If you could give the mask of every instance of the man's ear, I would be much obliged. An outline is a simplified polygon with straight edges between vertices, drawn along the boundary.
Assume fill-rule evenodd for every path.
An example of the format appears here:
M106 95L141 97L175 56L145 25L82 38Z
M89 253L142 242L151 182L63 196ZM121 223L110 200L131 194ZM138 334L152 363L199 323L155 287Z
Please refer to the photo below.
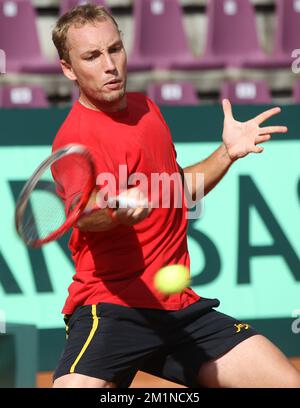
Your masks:
M77 80L77 78L70 64L71 63L66 62L65 60L61 59L60 62L61 67L64 74L67 78L73 81Z

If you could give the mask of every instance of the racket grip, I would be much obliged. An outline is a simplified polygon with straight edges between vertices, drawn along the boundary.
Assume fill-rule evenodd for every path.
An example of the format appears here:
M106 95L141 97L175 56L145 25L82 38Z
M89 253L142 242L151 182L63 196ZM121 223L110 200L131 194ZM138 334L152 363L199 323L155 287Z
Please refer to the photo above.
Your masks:
M147 200L139 200L132 198L118 196L110 199L108 201L109 206L115 208L132 208L132 209L140 207L147 207Z
M107 202L110 210L113 212L113 210L121 208L131 208L133 209L141 207L148 207L148 205L147 200L139 200L132 198L124 197L116 196L118 197L109 198ZM90 215L95 212L99 211L99 207L93 207L95 208L86 209L83 211L83 215Z

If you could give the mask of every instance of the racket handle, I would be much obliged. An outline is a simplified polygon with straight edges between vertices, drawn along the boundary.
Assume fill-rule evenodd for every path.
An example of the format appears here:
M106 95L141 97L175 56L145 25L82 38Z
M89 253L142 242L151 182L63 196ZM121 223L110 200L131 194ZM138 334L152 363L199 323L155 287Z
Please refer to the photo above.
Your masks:
M133 198L123 197L118 196L116 197L109 198L107 202L111 210L115 209L124 208L130 208L134 209L140 207L144 207L148 208L149 204L148 204L147 200L138 200ZM90 209L86 209L83 211L83 215L89 215L99 210L99 207L95 207Z
M147 207L147 200L139 200L132 198L117 196L118 197L110 198L108 201L109 206L115 208L130 208Z

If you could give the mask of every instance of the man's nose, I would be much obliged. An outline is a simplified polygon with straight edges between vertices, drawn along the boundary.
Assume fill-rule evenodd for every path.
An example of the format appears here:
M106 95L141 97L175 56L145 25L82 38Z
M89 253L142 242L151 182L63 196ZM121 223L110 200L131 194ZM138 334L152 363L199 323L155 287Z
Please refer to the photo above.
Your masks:
M105 63L105 72L109 72L116 71L116 65L114 60L111 55L107 53L104 57Z

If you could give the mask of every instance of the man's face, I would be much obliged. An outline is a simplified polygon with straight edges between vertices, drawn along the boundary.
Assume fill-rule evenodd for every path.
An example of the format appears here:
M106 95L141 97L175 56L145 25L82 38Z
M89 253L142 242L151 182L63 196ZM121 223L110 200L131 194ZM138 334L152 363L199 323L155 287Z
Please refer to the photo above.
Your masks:
M70 72L71 78L76 80L81 90L81 94L95 105L105 110L117 110L124 107L126 84L126 55L120 34L112 21L108 18L92 23L88 23L78 28L71 26L68 31L67 38L67 42L71 67Z

